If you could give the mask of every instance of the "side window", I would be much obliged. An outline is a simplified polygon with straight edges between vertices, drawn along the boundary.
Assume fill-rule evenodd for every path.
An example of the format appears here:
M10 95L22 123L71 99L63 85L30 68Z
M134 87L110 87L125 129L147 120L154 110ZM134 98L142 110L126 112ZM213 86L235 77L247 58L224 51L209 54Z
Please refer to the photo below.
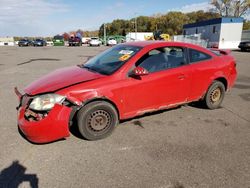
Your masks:
M160 49L155 49L150 51L141 58L136 64L136 66L140 66L147 70L147 71L151 73L154 72L160 71L165 69L169 66L167 66L168 61L167 60L167 56L164 50L162 48Z
M150 51L139 60L136 64L136 66L140 66L144 68L151 73L154 72L160 71L165 69L178 67L186 64L186 61L184 49L180 47L164 47L166 48L161 48L152 50Z
M189 49L189 53L190 63L194 63L195 62L207 60L211 58L211 56L207 54L193 49Z
M168 68L173 68L181 66L186 64L185 52L183 48L179 47L167 47L164 49L166 54L167 54L168 60Z

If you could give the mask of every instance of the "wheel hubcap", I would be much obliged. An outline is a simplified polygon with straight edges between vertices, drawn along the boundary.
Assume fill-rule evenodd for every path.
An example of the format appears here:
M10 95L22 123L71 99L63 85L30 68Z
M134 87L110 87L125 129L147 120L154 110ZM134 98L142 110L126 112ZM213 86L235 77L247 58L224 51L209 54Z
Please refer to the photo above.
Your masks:
M214 103L219 101L221 97L221 92L220 88L215 88L217 89L213 90L210 96L210 100Z
M107 112L103 110L99 110L95 111L91 114L90 115L88 118L88 126L94 131L100 131L104 129L110 125L111 119L110 114Z

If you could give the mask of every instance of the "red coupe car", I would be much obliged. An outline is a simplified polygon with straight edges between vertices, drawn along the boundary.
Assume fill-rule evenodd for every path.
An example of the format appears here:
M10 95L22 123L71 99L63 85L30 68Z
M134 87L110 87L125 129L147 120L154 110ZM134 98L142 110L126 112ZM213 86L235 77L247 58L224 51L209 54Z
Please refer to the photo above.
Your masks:
M149 112L170 108L183 104L195 101L203 101L209 109L213 109L217 108L221 105L226 91L232 87L236 79L237 74L236 69L236 63L234 58L229 51L217 50L211 50L187 43L155 41L149 41L145 42L136 42L121 44L113 47L96 56L89 60L84 64L60 69L53 72L32 83L24 89L25 94L21 94L15 87L15 91L21 101L18 107L18 124L20 129L29 140L35 143L44 143L53 141L70 136L69 127L72 123L73 118L77 120L77 124L79 131L84 138L88 140L94 140L101 139L111 134L111 133L120 120L131 118Z

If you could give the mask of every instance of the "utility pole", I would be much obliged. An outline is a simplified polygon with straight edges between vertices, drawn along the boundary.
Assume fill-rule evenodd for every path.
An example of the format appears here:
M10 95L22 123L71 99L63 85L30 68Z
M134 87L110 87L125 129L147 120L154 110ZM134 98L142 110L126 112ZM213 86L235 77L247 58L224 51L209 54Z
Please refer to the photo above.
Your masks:
M104 44L106 47L107 42L106 44L107 41L106 40L106 24L104 22Z
M135 39L137 42L137 21L136 12L135 15Z

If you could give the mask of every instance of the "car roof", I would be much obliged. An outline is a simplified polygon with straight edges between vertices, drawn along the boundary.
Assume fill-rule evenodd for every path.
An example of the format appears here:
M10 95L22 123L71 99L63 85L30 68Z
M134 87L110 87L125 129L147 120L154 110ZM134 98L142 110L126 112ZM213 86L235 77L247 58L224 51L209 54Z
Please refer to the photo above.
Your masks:
M198 46L198 48L202 48L203 47L192 44L183 42L165 41L137 41L135 42L128 42L124 44L127 45L135 46L146 47L151 47L159 45L160 46L166 45L173 46L175 45L180 46L185 46L197 48Z

